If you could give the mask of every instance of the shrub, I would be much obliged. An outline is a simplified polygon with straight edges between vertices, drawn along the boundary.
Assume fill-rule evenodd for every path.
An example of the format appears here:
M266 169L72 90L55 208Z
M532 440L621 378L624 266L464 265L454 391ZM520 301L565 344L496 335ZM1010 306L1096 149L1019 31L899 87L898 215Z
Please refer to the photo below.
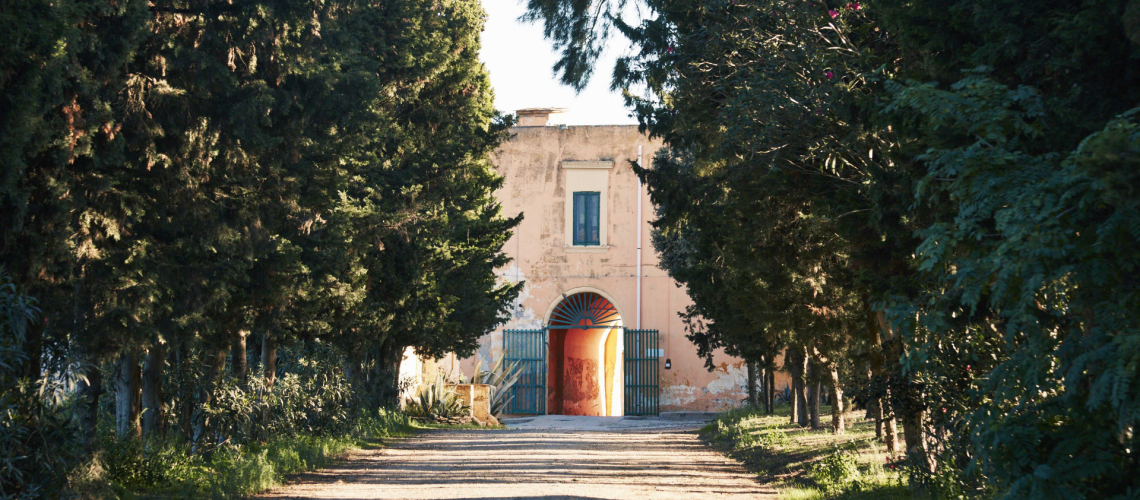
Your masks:
M836 447L833 452L821 460L810 466L809 475L813 480L830 490L859 478L861 474L856 453Z
M781 429L774 428L762 432L757 436L755 440L758 445L768 449L778 449L790 445L791 441L787 434Z
M113 484L132 489L161 489L175 486L190 481L196 476L195 470L203 467L201 458L190 453L186 443L169 439L161 440L118 439L110 435L106 435L100 441L98 461L102 470L100 476Z
M64 381L57 379L32 379L27 376L25 343L27 326L38 314L34 299L20 293L0 268L0 387L4 388L0 395L0 498L36 498L49 495L64 485L69 465L76 461L80 447L75 430L64 409L66 389Z

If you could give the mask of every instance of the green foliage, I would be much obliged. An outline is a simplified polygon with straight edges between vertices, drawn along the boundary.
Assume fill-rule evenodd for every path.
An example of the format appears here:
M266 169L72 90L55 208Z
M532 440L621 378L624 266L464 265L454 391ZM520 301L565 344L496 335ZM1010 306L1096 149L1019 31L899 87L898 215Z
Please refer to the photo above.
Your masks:
M581 32L616 28L634 45L631 55L619 61L613 75L646 131L664 138L669 149L658 154L652 169L639 170L659 211L654 242L667 272L688 288L695 305L686 313L688 335L706 358L719 347L748 358L789 347L847 375L860 402L880 404L890 418L902 418L912 482L944 497L1061 498L1127 498L1137 494L1135 350L1138 323L1135 283L1140 232L1135 203L1140 56L1136 1L1040 2L957 0L838 2L708 2L645 0L636 25L618 16L592 23L623 2L529 2L530 14L564 45L605 38ZM562 64L565 79L589 73ZM580 46L563 57L590 55Z
M346 434L353 425L354 416L351 406L352 388L337 365L340 357L325 345L315 349L293 350L290 354L299 356L289 364L289 370L271 386L266 386L263 378L255 378L244 382L228 377L217 385L209 402L202 406L202 416L207 433L216 433L237 444L264 441L274 436L305 435L325 436Z
M110 474L116 486L218 480L217 492L249 492L270 480L333 451L274 453L274 440L329 439L356 431L382 436L395 422L374 415L397 402L397 367L407 347L425 356L473 353L479 339L498 325L520 286L500 283L494 271L510 260L500 250L521 218L504 218L493 193L502 184L487 158L504 137L511 120L495 111L489 79L478 57L484 13L476 0L320 1L182 2L17 0L0 4L5 50L0 62L0 258L19 289L37 297L41 313L2 346L5 447L4 494L35 487L41 495L57 495L67 469L76 470L73 488L99 490L100 478ZM186 465L173 458L188 451Z
M993 344L974 354L994 353L995 362L966 365L990 368L988 376L973 383L972 405L956 405L966 428L977 429L978 443L987 443L979 468L1008 487L1008 495L1040 498L1115 497L1131 490L1132 480L1111 481L1105 478L1131 474L1137 464L1127 458L1132 439L1119 433L1133 424L1136 405L1129 388L1138 382L1124 367L1133 356L1130 339L1140 333L1135 291L1125 276L1140 263L1136 250L1140 213L1125 193L1135 190L1134 155L1140 148L1134 109L1109 123L1070 153L1033 154L1031 146L1041 127L1033 121L1041 115L1042 101L1033 90L1012 90L980 76L957 83L948 92L926 86L900 89L897 102L921 116L923 127L938 126L944 138L948 133L974 139L957 148L931 149L919 158L931 167L919 199L958 214L953 220L923 230L924 242L918 249L923 268L936 273L952 292L923 309L915 329L920 339L955 335L972 344ZM965 336L941 308L992 325L993 335ZM962 379L962 369L936 365L913 370L935 377L952 370ZM937 356L926 341L912 353L912 364Z
M199 475L203 460L190 453L184 443L174 439L156 440L120 439L108 434L102 437L96 459L103 470L94 480L103 480L120 487L132 490L173 488L180 485L191 484Z
M374 412L370 412L356 419L354 433L358 438L366 440L374 440L405 435L412 430L410 421L406 413L394 410L381 409Z
M350 433L315 435L304 433L274 436L263 441L240 445L230 442L219 447L208 458L191 453L187 442L175 439L138 441L134 439L121 440L105 435L96 458L98 470L87 481L89 489L100 483L113 485L122 491L183 497L202 497L229 498L254 494L279 485L289 476L326 466L364 441L369 442L407 434L412 428L405 414L397 411L381 410L373 414L358 416ZM70 491L79 489L73 484Z
M809 475L812 479L829 490L838 489L846 483L856 480L861 475L856 454L837 447L832 453L811 465Z
M176 496L226 498L251 495L280 485L287 476L326 466L356 445L352 438L324 436L295 435L271 438L267 442L241 446L231 445L220 447L208 459L192 454L185 443L165 442L149 442L144 445L134 440L105 443L103 452L98 457L104 468L100 479L127 491L147 493L168 493Z
M765 415L750 408L726 412L699 432L715 446L726 450L731 456L759 474L758 480L780 490L780 498L829 499L909 499L928 498L924 493L910 489L906 475L899 462L890 461L874 438L873 422L850 413L851 424L846 435L834 435L826 431L815 431L788 424L786 411L783 415Z
M765 415L751 407L727 411L700 431L712 442L730 445L736 451L758 448L776 452L788 446L792 443L788 435L781 427L761 423Z
M790 445L790 440L785 432L780 429L770 429L772 430L763 431L758 435L755 436L755 443L759 446L769 449L776 449Z
M0 395L0 496L7 498L36 498L51 492L60 487L71 463L76 457L74 427L64 412L64 388L60 381L29 377L23 369L26 358L26 332L29 324L38 320L39 311L33 298L21 294L0 266L0 387L5 388Z
M217 498L225 498L250 495L280 485L286 476L326 466L349 450L353 444L352 439L312 436L295 436L297 437L271 439L268 443L246 449L235 447L222 450L214 455L208 467L209 475L196 478L194 482L185 486Z

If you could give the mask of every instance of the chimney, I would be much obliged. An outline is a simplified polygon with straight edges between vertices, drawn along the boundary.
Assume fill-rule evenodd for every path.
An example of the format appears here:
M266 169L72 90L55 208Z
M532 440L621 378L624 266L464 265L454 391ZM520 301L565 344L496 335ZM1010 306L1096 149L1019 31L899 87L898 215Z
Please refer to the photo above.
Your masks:
M544 126L548 125L548 120L550 115L567 111L567 108L525 108L516 111L517 121L516 126L524 127L537 126Z

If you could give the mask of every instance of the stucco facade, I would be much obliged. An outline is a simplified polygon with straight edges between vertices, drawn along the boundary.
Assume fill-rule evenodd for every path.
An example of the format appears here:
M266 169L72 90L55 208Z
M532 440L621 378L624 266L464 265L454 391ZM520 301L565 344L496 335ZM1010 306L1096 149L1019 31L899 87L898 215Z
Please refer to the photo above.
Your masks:
M718 352L715 356L716 369L709 372L684 334L684 326L678 315L691 303L684 290L658 266L659 260L650 239L653 208L630 165L641 151L643 165L651 166L652 156L663 144L639 133L636 126L547 126L543 110L520 112L522 126L514 127L513 136L494 153L492 160L505 182L497 194L506 216L523 213L525 218L503 250L514 259L511 265L498 271L502 280L526 284L508 323L482 340L481 353L485 361L501 355L504 329L540 329L550 324L551 314L566 297L578 292L596 292L611 302L620 317L620 327L659 330L660 411L717 411L739 406L746 395L746 370L742 360ZM551 330L547 355L550 368L547 413L621 415L622 341L609 331ZM600 192L600 232L595 245L573 245L573 192ZM597 386L562 388L558 377L575 375L566 363L580 363L579 358L589 358L592 352L598 369L588 374ZM474 358L462 361L463 372L473 371ZM596 410L577 409L589 405ZM586 390L589 394L571 397Z

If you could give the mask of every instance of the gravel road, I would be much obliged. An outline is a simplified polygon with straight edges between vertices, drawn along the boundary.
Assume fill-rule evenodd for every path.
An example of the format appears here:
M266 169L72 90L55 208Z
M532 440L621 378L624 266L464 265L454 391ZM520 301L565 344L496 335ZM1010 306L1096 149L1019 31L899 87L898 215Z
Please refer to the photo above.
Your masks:
M742 466L701 444L694 432L694 424L640 419L546 416L512 425L512 430L434 430L390 443L388 447L357 451L331 468L303 475L284 487L258 497L269 499L584 499L777 498L773 490L763 487Z

